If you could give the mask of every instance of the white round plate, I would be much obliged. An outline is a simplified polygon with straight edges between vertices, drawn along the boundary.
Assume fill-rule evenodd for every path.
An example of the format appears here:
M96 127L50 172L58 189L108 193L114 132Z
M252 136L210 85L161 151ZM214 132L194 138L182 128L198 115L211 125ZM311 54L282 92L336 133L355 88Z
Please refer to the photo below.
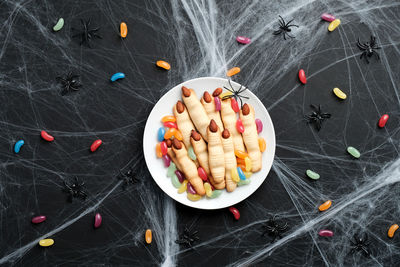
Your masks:
M200 209L210 210L223 208L231 206L249 197L252 193L256 191L266 178L271 168L273 162L275 151L275 134L273 124L267 110L260 100L251 91L247 90L242 94L250 98L244 101L254 106L255 112L255 116L263 122L263 130L259 135L266 140L267 147L262 156L262 170L252 175L250 184L237 187L234 192L229 193L225 190L218 198L212 199L205 197L198 201L193 202L188 199L186 192L178 194L176 189L172 184L170 178L166 176L168 169L164 167L162 159L156 157L155 148L157 141L157 130L162 127L161 118L166 115L173 115L172 109L174 104L181 99L181 88L184 86L194 89L199 99L206 90L211 93L217 88L225 86L229 88L228 79L212 77L204 77L187 81L176 86L166 93L157 103L152 110L147 120L144 132L143 143L144 155L147 166L154 180L163 191L172 198L184 205ZM232 81L231 83L235 90L241 86L237 83Z

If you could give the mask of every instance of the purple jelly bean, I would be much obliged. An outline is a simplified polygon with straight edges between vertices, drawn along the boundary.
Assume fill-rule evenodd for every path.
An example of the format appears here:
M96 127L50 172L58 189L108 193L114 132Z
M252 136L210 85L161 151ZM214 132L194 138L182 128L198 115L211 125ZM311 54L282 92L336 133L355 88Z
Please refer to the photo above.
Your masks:
M257 129L257 133L258 133L262 132L263 128L263 124L261 120L260 119L256 119L255 121Z
M171 162L171 159L167 153L166 155L165 155L162 157L164 162L164 166L167 167L169 167Z
M101 217L100 213L96 213L95 216L94 228L99 228L101 226L102 220L102 215Z
M335 16L327 13L323 13L321 16L322 19L326 21L331 22L335 20L336 18Z
M184 175L181 171L177 170L176 169L175 173L180 183L183 183L184 179L185 181L185 177Z
M31 222L35 224L41 223L42 222L46 220L46 216L37 216L33 218L32 218Z
M187 191L192 194L197 194L197 193L193 187L190 183L189 181L187 184Z
M329 237L333 236L333 232L330 230L320 230L319 233L320 236Z
M215 97L214 98L215 107L216 111L220 111L221 109L221 102L219 96Z
M242 44L249 44L251 41L251 39L247 37L241 36L237 36L236 38L237 42L241 43Z

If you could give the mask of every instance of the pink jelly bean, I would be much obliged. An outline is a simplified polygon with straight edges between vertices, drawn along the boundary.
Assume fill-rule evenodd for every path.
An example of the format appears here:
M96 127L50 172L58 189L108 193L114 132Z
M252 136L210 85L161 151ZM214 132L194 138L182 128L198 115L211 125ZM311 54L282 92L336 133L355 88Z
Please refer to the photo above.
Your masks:
M198 194L197 193L193 187L190 183L189 181L187 184L187 189L188 193L194 194Z
M234 113L238 113L240 111L239 106L235 98L232 97L231 100L231 105L232 109L236 112Z
M101 217L100 213L96 213L95 216L94 228L99 228L101 226L102 220L102 215Z
M258 133L262 132L263 128L263 124L261 120L260 119L256 119L255 121L257 129L257 133Z
M251 39L247 37L241 36L237 36L236 38L237 42L238 42L242 44L247 44L251 43Z
M238 132L243 133L244 133L244 127L242 122L241 119L238 119L236 123L236 127Z
M207 181L208 178L206 173L205 171L202 167L198 167L198 173L199 177L204 181Z
M161 158L163 158L164 165L165 167L169 167L171 162L171 157L170 159L169 155L165 155Z
M175 122L167 121L169 122L164 122L164 126L168 128L177 128L177 124Z
M217 96L218 97L214 97L214 99L215 107L216 111L220 111L221 109L221 102L219 97Z
M330 230L320 230L319 233L320 236L329 237L333 236L333 232Z
M322 19L326 21L331 22L335 20L336 18L335 16L327 13L323 13L321 16Z
M41 223L42 222L46 220L46 216L37 216L33 218L32 218L31 222L35 224Z
M177 170L176 169L175 173L180 183L183 183L184 179L185 181L185 177L184 175L181 171Z

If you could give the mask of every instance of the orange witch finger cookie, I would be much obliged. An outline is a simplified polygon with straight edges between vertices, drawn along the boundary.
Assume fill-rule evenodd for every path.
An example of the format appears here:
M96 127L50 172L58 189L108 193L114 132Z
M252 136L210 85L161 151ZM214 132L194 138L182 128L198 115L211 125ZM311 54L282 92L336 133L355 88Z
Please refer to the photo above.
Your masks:
M225 100L221 101L221 115L222 119L225 129L228 129L233 141L235 150L244 151L245 151L245 148L243 142L242 135L238 132L236 127L237 117L236 113L234 111L231 106L231 103L230 99Z
M221 118L219 110L216 109L216 106L214 102L214 97L218 97L218 95L219 95L217 90L219 89L223 90L221 88L217 88L214 92L212 97L206 90L203 95L203 96L200 100L205 109L208 116L210 120L213 119L216 123L220 130L221 131L224 129ZM218 99L220 102L219 97Z
M185 144L186 148L189 148L190 144L190 140L191 132L194 128L194 126L189 116L189 114L185 106L181 101L177 101L176 105L174 105L173 110L173 112L176 118L177 125L179 129L179 130L182 134L183 138L183 143Z
M198 132L194 130L192 130L191 137L191 143L194 151L196 155L198 161L200 165L205 171L208 176L210 175L209 160L207 148L207 145Z
M235 190L237 186L236 181L235 183L232 179L231 172L232 169L237 169L236 158L234 151L234 147L232 138L229 132L226 128L222 133L222 143L224 151L225 167L225 174L226 188L228 192L231 192Z
M207 128L210 121L210 120L203 106L200 102L195 93L192 89L188 89L187 87L183 86L182 87L182 97L184 102L186 106L191 119L192 119L194 125L199 132L202 136L205 141L208 141L207 132Z
M195 164L188 156L187 151L183 144L179 140L175 139L173 139L172 144L173 144L172 148L176 156L177 160L177 161L182 168L182 170L186 177L190 183L194 188L199 195L205 195L205 190L204 188L202 179L199 177L196 165Z
M225 188L225 167L224 152L221 137L221 133L217 125L214 120L211 120L208 129L207 127L208 141L209 163L210 169L214 183L222 187L222 184ZM215 187L218 189L220 188Z
M252 163L252 172L256 172L261 170L262 164L262 157L259 146L258 141L258 137L257 128L255 122L255 115L254 110L252 106L246 103L244 104L240 113L240 118L242 121L244 128L244 132L242 133L243 139L247 149L247 151Z

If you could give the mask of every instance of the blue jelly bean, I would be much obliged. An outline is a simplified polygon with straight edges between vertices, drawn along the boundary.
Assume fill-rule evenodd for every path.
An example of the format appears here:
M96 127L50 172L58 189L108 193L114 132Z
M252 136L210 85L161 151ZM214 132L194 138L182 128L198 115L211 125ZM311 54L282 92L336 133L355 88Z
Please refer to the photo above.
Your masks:
M119 79L125 78L125 74L120 72L113 74L111 78L112 83L113 82Z
M24 144L24 140L20 140L16 142L14 146L14 151L15 153L19 153L21 148Z
M239 176L241 180L246 180L246 177L244 173L240 167L237 167L237 169Z
M162 127L160 127L158 131L158 141L162 142L164 139L165 132L166 132L164 128Z

